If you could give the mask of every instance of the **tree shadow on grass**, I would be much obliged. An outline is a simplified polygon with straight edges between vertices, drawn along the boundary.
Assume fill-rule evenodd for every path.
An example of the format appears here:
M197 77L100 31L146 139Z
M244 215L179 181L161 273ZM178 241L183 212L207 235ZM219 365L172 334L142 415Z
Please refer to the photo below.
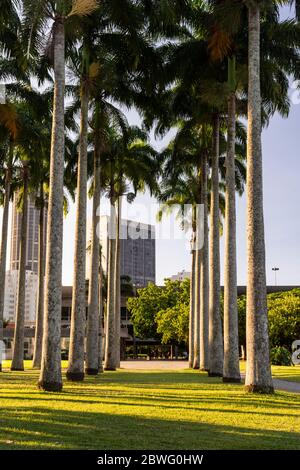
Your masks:
M175 396L147 395L143 396L134 394L130 394L118 393L114 390L110 390L108 394L106 389L105 394L79 394L85 396L89 398L78 398L78 394L73 398L74 394L68 393L62 393L54 396L51 394L38 394L34 396L24 396L24 401L31 402L36 402L37 400L46 404L54 401L76 406L81 406L84 413L84 407L89 405L97 407L104 406L130 408L139 407L154 409L156 406L163 410L176 411L183 414L187 411L193 411L197 413L229 414L253 415L272 418L274 417L289 418L291 417L290 409L295 409L300 411L300 404L294 405L290 401L280 400L279 402L269 400L265 403L258 402L254 410L255 401L251 400L239 401L234 404L232 395L224 399L218 396L212 398L197 396L187 398L186 396L181 397L177 395ZM11 400L20 401L20 395L5 395L0 393L0 400L4 398Z
M106 404L113 403L112 399L130 400L133 405L146 402L156 402L192 405L198 403L227 405L231 406L238 401L237 408L251 406L286 409L300 409L300 400L298 395L289 393L288 398L286 392L278 392L274 395L264 396L257 394L245 394L242 385L223 384L218 378L213 379L196 373L175 372L161 373L123 372L101 374L96 377L86 377L85 381L80 383L64 382L64 388L62 393L54 395L41 393L36 386L39 372L30 370L25 372L0 374L0 399L20 400L20 392L29 401L38 398L46 402L53 401L53 395L59 400L77 403L96 404L104 400ZM1 390L1 381L4 381L5 391ZM124 402L113 402L118 405Z
M20 410L7 410L1 414L0 425L0 449L96 449L100 450L115 449L194 449L198 450L213 449L300 449L300 433L259 429L251 429L241 425L230 426L187 421L175 421L117 414L82 412L50 409L41 407L33 407Z
M63 392L58 394L42 393L36 389L38 371L26 371L22 373L10 373L0 374L0 449L61 449L197 449L300 449L300 433L292 429L290 433L279 429L282 418L292 426L297 416L288 412L300 408L299 396L281 393L273 396L246 395L241 386L235 385L226 387L217 379L210 379L202 374L187 372L164 372L158 373L128 372L106 373L95 378L88 377L84 383L76 384L70 383L66 384ZM264 425L275 428L273 420L278 418L278 430L262 429ZM261 418L259 425L254 429L252 414ZM5 408L5 401L15 403L15 408ZM247 419L252 421L252 427L246 427ZM157 408L162 419L157 418Z

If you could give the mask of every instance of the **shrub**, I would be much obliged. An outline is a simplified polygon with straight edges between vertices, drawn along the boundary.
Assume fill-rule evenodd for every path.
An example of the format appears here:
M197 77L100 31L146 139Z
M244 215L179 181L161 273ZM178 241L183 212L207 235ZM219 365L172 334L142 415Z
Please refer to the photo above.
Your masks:
M278 346L271 349L270 355L271 363L272 365L283 366L290 366L291 364L291 354L286 348L281 346Z

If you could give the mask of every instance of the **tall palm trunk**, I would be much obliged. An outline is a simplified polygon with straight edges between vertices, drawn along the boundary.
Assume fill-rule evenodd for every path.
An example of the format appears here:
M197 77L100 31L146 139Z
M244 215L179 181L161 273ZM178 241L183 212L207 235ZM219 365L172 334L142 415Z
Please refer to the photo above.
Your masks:
M247 179L247 250L248 270L247 293L247 356L246 389L250 392L272 393L274 392L269 357L269 346L268 323L266 293L265 250L263 203L263 179L261 133L261 102L260 79L260 7L252 3L249 6L249 78L248 101L248 122Z
M220 124L219 115L214 116L213 133L214 131L213 140L212 171L211 206L210 241L210 274L209 327L209 376L223 376L223 356L224 352L223 345L222 324L220 312L220 234L219 223L220 219L219 206L219 144Z
M202 200L201 201L204 207L204 216L203 221L204 225L203 229L204 235L204 242L203 247L200 252L201 256L200 263L200 365L199 370L208 371L209 367L209 271L208 248L208 213L207 168L207 156L204 154L202 161L201 169L202 185L201 196Z
M2 370L2 355L4 351L1 350L3 346L3 322L4 308L5 286L6 267L7 249L8 228L9 210L9 206L11 191L11 169L12 153L12 149L10 149L11 155L9 159L9 163L8 168L6 173L5 186L5 195L3 211L2 228L2 232L0 253L0 373Z
M41 365L42 353L43 329L44 317L44 284L45 264L44 241L44 200L43 183L41 183L40 194L40 201L39 230L39 246L38 269L38 282L37 305L36 319L35 338L34 348L33 363L33 368L40 369Z
M232 92L229 97L228 104L228 145L226 159L226 192L225 196L226 200L225 215L225 248L224 271L224 359L223 382L240 382L239 353L238 320L237 301L237 271L236 248L236 217L235 172L235 151L236 129L236 99L235 92Z
M115 328L116 324L115 319L115 279L116 257L116 222L115 218L116 216L115 205L112 198L111 203L110 230L108 256L108 263L107 284L108 282L107 291L107 310L106 331L105 354L105 359L104 370L116 370L116 359L115 355L116 333Z
M116 239L116 254L115 281L115 321L116 323L115 330L116 356L116 367L119 368L120 366L120 344L121 322L121 317L120 313L121 307L121 287L120 283L121 269L121 245L120 234L121 224L122 204L122 200L120 196L117 201L117 216Z
M100 326L99 309L99 294L101 295L99 285L100 248L98 234L98 229L100 222L100 214L99 209L101 193L100 170L100 149L98 143L95 143L94 164L94 183L93 206L92 242L91 245L91 269L89 279L88 315L87 330L86 355L86 373L89 375L96 375L99 371L99 344L102 340L99 335Z
M98 368L100 373L103 373L104 369L103 368L103 360L104 340L104 334L103 327L104 317L103 319L104 311L103 294L102 290L103 286L103 270L102 265L101 246L100 249L100 256L99 279L99 327L98 356Z
M89 93L83 84L81 95L81 122L79 152L77 186L76 217L74 267L73 288L70 339L70 345L68 369L66 375L67 379L73 381L82 381L84 378L84 359L85 339L86 317L86 222L87 200L87 145Z
M190 287L190 301L189 324L189 368L193 368L194 362L194 352L195 330L195 275L196 253L194 247L192 245L192 250L191 254L192 260L191 266ZM192 244L194 245L194 234L193 232Z
M65 135L64 114L65 72L65 34L64 19L56 19L53 32L54 52L54 69L55 79L51 151L50 174L50 187L48 217L46 265L45 300L45 310L43 343L42 364L39 382L41 388L48 391L60 391L62 387L61 364L61 313L62 291L62 255L63 233L63 192Z
M193 369L199 369L200 365L200 319L201 293L200 294L201 285L201 222L199 208L196 208L196 227L195 225L196 232L195 237L194 258L195 268L194 291L194 341L193 345L194 349L193 358ZM199 199L201 202L202 192L201 162L201 160L198 168L199 180Z
M28 210L28 168L24 165L23 172L23 196L22 219L21 225L20 248L19 268L18 285L18 291L16 309L16 314L14 336L13 354L11 368L12 371L20 371L24 370L24 340L25 318L25 304L26 282L26 260L27 238Z

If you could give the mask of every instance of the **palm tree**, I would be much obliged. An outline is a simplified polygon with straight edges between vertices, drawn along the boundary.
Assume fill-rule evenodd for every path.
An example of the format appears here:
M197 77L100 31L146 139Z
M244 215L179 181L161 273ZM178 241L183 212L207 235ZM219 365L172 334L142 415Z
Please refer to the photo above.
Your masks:
M82 381L84 378L84 349L85 329L86 307L85 263L86 259L85 253L86 249L86 221L87 199L87 149L88 127L89 91L90 90L84 76L81 83L81 112L80 137L78 167L76 219L75 238L74 267L73 296L72 294L72 310L70 338L69 363L68 369L66 375L68 380L77 381ZM84 74L88 73L89 65L86 57L87 51L82 51L82 59L84 66Z
M116 371L116 331L115 308L115 280L116 272L115 274L116 266L116 221L115 198L114 192L112 188L110 199L111 204L110 215L110 225L109 232L110 234L108 244L108 259L107 302L106 338L105 347L105 357L104 370L111 371Z
M99 208L101 195L101 181L100 177L101 165L101 143L99 140L99 107L96 107L96 121L95 138L94 161L93 201L92 231L91 248L91 262L89 280L88 311L87 331L86 352L86 364L85 371L87 375L95 375L102 371L102 312L103 308L101 300L102 296L101 287L102 268L100 248L98 236L98 231L100 220Z
M210 231L210 299L209 303L210 307L209 318L209 376L223 376L223 358L224 354L223 343L222 323L220 311L220 227L219 190L219 169L220 147L220 116L216 113L213 119L213 145L212 158L211 193L210 212L211 216Z
M101 255L101 249L98 238L98 229L100 221L100 201L101 193L105 183L101 177L101 155L107 147L107 129L112 121L122 123L123 117L118 109L103 99L102 93L96 94L92 102L94 110L91 126L93 131L94 153L93 196L93 227L91 245L91 269L89 279L88 314L87 327L86 364L85 372L89 375L93 375L103 371L102 359L103 313L103 304L102 281L103 275Z
M122 196L118 196L116 203L116 244L115 267L115 324L116 346L115 344L116 352L116 368L120 368L120 345L121 323L121 317L120 313L121 309L121 287L120 283L121 271L121 243L120 239L121 233L122 202Z
M268 319L267 312L266 287L264 222L263 207L263 184L262 161L261 132L262 127L261 108L260 67L260 5L257 1L247 4L249 13L249 58L248 107L248 145L247 160L248 164L247 179L247 254L248 268L247 291L247 366L245 386L247 391L251 392L274 393L269 355Z
M190 290L190 301L189 324L189 368L193 368L194 364L194 355L195 333L195 278L196 264L195 243L196 243L197 209L193 206L192 219L192 226L191 249L191 255L192 259L191 264Z
M0 105L0 118L2 143L7 142L2 149L4 153L3 158L5 176L3 201L3 208L2 231L0 253L0 343L3 339L3 318L5 287L5 274L6 268L9 203L12 194L11 185L13 173L13 143L17 135L17 114L14 105L9 103ZM26 78L26 68L24 65L22 46L19 35L20 25L20 18L16 7L16 3L11 0L4 0L1 5L0 20L0 45L2 52L0 75L1 79L5 80L13 76L23 80ZM2 360L0 356L0 373L2 370Z
M23 166L22 171L23 191L21 232L20 239L20 255L19 266L18 291L16 309L16 316L14 333L13 352L11 367L12 371L24 371L24 339L25 317L25 299L26 277L26 260L27 238L28 210L28 180L29 178L27 161L22 161Z
M44 319L44 282L45 266L44 233L45 229L44 225L45 217L45 205L44 184L43 180L40 184L39 201L39 223L38 246L38 288L37 301L36 316L35 339L34 344L33 365L32 367L39 370L41 366L42 352L43 327Z
M225 223L225 242L224 275L224 361L223 382L240 382L239 354L238 333L237 291L237 272L236 249L236 218L235 185L235 170L236 114L236 98L235 89L236 85L235 74L235 58L228 61L229 67L229 75L233 79L228 81L231 88L228 100L228 145L226 159L226 200Z
M160 221L164 211L169 211L178 207L179 211L178 215L183 225L191 228L191 266L190 289L189 335L189 368L199 369L200 334L199 321L199 306L195 303L199 301L199 297L196 293L196 268L199 269L196 258L199 252L196 247L199 224L197 224L197 215L198 213L197 204L200 204L199 181L199 175L194 173L190 168L181 168L180 175L173 175L165 174L159 197L159 199L163 204L160 209L159 216ZM164 159L172 157L175 150L175 142L171 142L168 147L162 154ZM186 216L185 209L188 205L192 205L191 220L189 221L185 219Z
M86 0L80 3L78 0L55 3L51 1L41 1L23 0L25 32L29 38L28 52L29 54L32 46L36 47L41 33L45 33L48 20L52 21L51 38L51 49L53 53L54 89L53 121L51 149L50 184L48 216L45 297L45 315L42 366L39 382L39 386L45 390L58 391L62 389L60 340L61 328L61 284L62 262L63 196L64 153L65 139L64 106L65 84L65 26L75 18L91 14L98 6L95 0Z
M113 129L107 151L103 156L102 170L104 181L107 181L106 186L111 205L110 235L109 244L108 275L107 318L105 369L114 371L120 364L120 345L119 341L120 333L120 279L120 260L121 253L120 238L121 217L120 200L125 194L129 202L133 200L137 192L143 190L147 184L151 191L156 190L156 177L157 165L155 159L157 154L146 141L147 135L136 127L129 128L128 123L122 135L117 135ZM129 192L128 183L132 185L134 193Z
M92 89L91 109L93 110L93 116L90 122L90 126L92 130L91 139L94 145L94 173L92 182L93 204L93 233L91 245L91 256L92 260L89 281L89 291L87 329L86 374L96 374L101 354L102 342L102 323L103 303L101 283L102 273L100 269L100 277L98 269L101 255L98 249L98 235L95 231L99 223L99 212L100 196L102 191L107 183L107 178L103 172L102 176L101 166L107 167L108 162L102 161L101 155L108 150L111 127L115 127L120 133L125 132L128 126L126 119L122 112L115 106L107 100L107 96L115 92L115 88L111 89L111 78L108 86L107 77L111 71L111 61L107 60L108 56L102 56L100 61L102 65L101 68L102 74L97 76L97 84ZM114 87L120 86L116 82ZM102 370L102 361L100 361L101 368ZM100 329L98 333L97 325ZM75 108L79 106L75 104Z
M28 116L27 121L34 123L31 130L30 149L30 159L31 163L30 168L29 191L36 204L39 211L38 259L38 283L36 307L36 322L33 361L33 368L40 369L41 365L44 312L44 283L45 263L44 240L45 226L44 222L45 216L46 200L45 189L47 190L49 179L49 149L51 141L51 117L53 90L51 87L41 92L23 83L13 83L8 86L9 93L27 110ZM22 131L19 140L23 146L30 136L28 131L26 132Z
M204 152L201 162L201 203L204 209L203 226L203 246L200 252L200 328L200 358L199 369L203 371L209 371L209 262L208 255L209 257L208 248L208 193L207 184L208 162L207 156Z
M8 228L9 208L9 204L11 196L12 191L11 190L12 174L13 166L13 145L12 140L8 137L7 145L4 147L3 151L7 160L7 165L4 171L4 179L5 177L3 200L3 207L2 230L1 242L0 257L0 341L4 340L3 339L3 316L4 306L5 284L6 266L7 248ZM0 356L0 371L2 371L2 360ZM7 132L5 128L5 135L7 135ZM4 157L2 161L5 161Z

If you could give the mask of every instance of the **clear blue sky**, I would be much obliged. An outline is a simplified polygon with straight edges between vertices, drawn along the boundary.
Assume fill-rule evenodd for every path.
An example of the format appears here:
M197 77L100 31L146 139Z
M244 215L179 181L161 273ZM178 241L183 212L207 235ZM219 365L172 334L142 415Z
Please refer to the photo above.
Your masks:
M264 130L263 137L264 185L265 221L267 260L267 280L269 285L274 283L273 265L279 267L278 282L282 285L300 285L300 144L300 103L291 107L290 117L284 120L278 116L274 117L268 129ZM190 270L190 257L187 242L180 240L157 240L157 283L162 283L164 278L184 269ZM245 196L238 199L237 212L238 270L238 284L246 284L246 201ZM69 214L65 220L64 231L63 284L72 284L73 256L75 221L75 207L72 206ZM148 194L137 197L137 202L148 206L152 203ZM138 117L135 112L130 112L128 116L131 123L139 123ZM140 219L145 222L150 222L146 214L141 213L132 218ZM152 142L159 148L166 143ZM289 16L289 9L285 7L284 14ZM89 203L89 215L92 207ZM155 222L154 216L151 222Z

